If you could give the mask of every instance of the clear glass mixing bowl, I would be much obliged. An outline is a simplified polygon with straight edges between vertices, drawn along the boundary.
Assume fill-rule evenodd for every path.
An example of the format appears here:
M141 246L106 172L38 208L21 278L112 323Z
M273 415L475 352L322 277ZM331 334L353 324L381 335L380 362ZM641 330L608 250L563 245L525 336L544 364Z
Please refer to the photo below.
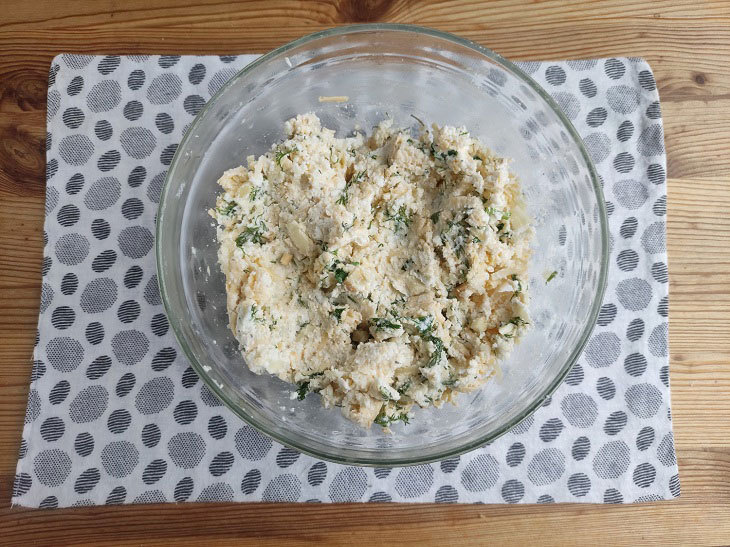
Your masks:
M606 214L600 184L580 137L549 95L515 65L486 48L451 35L424 28L380 24L338 28L310 35L273 51L244 68L208 102L185 134L169 170L158 211L156 247L160 288L169 321L194 368L216 395L242 419L284 444L320 458L349 464L388 466L429 462L462 453L490 442L533 412L557 387L579 355L592 330L601 302L606 279L608 246ZM215 183L224 170L243 164L247 155L259 155L284 136L282 122L297 114L311 111L342 137L362 128L367 131L385 117L393 117L395 126L417 128L413 115L426 122L466 127L499 154L512 158L536 226L530 274L532 328L502 367L503 376L471 394L460 396L458 406L445 405L442 409L417 409L410 425L397 424L391 436L376 426L367 431L344 419L338 410L324 410L316 394L301 401L291 400L292 386L270 376L257 376L248 370L228 325L223 274L218 266L214 223L208 213L220 188ZM348 96L347 103L319 102L319 96ZM549 284L545 281L553 271L559 272Z

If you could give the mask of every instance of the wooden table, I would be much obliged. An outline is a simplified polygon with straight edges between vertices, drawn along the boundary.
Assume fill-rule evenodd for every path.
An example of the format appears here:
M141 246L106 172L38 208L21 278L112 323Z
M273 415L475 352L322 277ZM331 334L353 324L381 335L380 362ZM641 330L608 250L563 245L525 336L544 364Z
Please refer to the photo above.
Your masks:
M0 372L0 543L99 544L228 543L245 544L284 543L359 544L363 542L413 544L543 543L548 544L635 543L730 544L730 151L730 2L632 1L588 4L578 0L538 3L457 1L423 4L413 1L250 2L246 5L218 0L197 3L190 0L94 0L6 0L0 13ZM46 511L9 508L31 366L31 356L39 304L44 194L44 146L47 76L51 57L61 52L96 53L261 53L300 36L331 26L368 21L404 22L439 28L482 43L513 59L572 59L625 55L646 57L655 71L662 102L668 157L669 192L668 239L671 302L670 331L672 404L683 497L676 501L632 506L557 505L549 506L328 505L204 504L108 507Z

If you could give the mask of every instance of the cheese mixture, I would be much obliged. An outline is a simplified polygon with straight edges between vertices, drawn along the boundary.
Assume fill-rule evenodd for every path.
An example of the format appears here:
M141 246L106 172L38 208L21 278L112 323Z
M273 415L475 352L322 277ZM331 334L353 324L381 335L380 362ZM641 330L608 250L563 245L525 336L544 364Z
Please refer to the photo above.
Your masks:
M225 276L230 327L239 341L248 366L255 374L269 373L295 385L294 394L301 400L310 392L320 393L324 407L340 407L343 415L363 426L408 422L413 405L439 407L457 393L475 390L498 372L498 360L507 354L528 325L526 284L531 230L517 182L505 159L497 157L463 128L433 126L416 137L385 120L368 136L338 138L311 113L286 121L287 138L259 158L247 157L248 166L227 170L218 182L224 188L212 213L218 222L219 260Z

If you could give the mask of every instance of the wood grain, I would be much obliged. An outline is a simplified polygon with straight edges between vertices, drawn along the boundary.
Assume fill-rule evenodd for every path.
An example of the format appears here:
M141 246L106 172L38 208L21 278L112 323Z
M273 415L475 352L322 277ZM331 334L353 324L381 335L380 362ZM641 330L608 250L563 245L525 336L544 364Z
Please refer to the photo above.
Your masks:
M435 2L395 1L239 2L175 0L21 1L5 2L0 20L0 346L0 543L71 545L128 544L359 544L370 541L410 544L583 544L593 541L627 546L643 542L667 544L730 544L730 172L730 4L725 1L586 2L574 0L523 4L510 0L485 3L466 0ZM646 57L654 68L662 103L668 159L668 241L670 280L670 351L673 417L683 493L678 501L636 506L549 506L326 505L320 506L248 504L130 506L47 511L8 508L26 400L39 298L44 192L45 99L49 61L60 52L99 53L261 53L302 35L332 26L367 21L403 22L435 27L470 38L514 59L551 59L630 55Z

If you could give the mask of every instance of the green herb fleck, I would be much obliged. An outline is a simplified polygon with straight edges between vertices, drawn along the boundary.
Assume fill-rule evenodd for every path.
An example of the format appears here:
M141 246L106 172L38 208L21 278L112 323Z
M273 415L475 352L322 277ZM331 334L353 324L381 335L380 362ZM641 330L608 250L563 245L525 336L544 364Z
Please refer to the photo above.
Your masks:
M397 234L401 229L407 231L412 221L412 213L410 213L405 205L401 205L395 214L392 213L386 208L385 215L386 220L394 221L394 230Z
M407 381L403 383L400 387L397 388L397 392L401 395L403 395L407 392L411 385L411 380L407 380Z
M434 352L431 355L426 367L430 368L434 366L440 362L442 354L444 349L442 340L434 336L431 335L426 339L434 344L435 348Z
M338 268L334 270L334 277L338 284L342 284L345 280L349 274L349 273L344 270L340 268Z
M412 320L416 329L421 337L426 337L430 334L433 329L434 324L432 316L428 315L429 316L421 316L417 318Z
M432 141L430 144L430 152L433 157L442 161L446 162L447 158L455 156L458 154L458 150L450 149L444 152L438 152L436 147Z
M349 191L352 185L360 182L366 171L364 170L352 175L346 182L345 187L342 193L336 201L340 205L346 206L349 200Z
M331 312L333 316L334 315L338 322L340 322L342 314L345 309L346 308L342 307L340 308L336 308Z
M431 315L427 316L420 316L416 318L402 318L411 321L422 339L433 344L435 348L426 365L427 368L431 368L440 362L444 349L443 341L432 333L435 326L434 319Z
M309 390L309 386L310 382L308 381L303 381L298 383L298 388L296 391L298 400L304 400Z
M247 226L237 237L235 241L238 247L242 248L243 244L249 241L260 245L264 243L263 234L267 229L266 224L261 220L258 225Z
M485 207L485 211L491 216L500 218L500 220L508 220L511 216L511 212L504 210L500 210L493 207Z
M419 118L416 116L412 114L410 116L416 120L422 127L426 127L425 123Z
M457 221L456 216L451 220L447 224L440 234L442 242L449 241L454 251L457 256L462 256L466 245L471 239L471 227L468 221L471 212L471 208L465 208L462 214L462 218Z
M510 299L511 300L522 292L523 288L522 287L521 282L516 274L511 274L510 279L517 282L517 288L513 293Z
M307 380L298 382L298 388L296 391L298 400L304 400L308 392L310 392L310 380ZM310 379L319 376L321 376L325 373L321 372L317 372L309 375L308 376Z
M447 380L442 382L443 387L444 386L451 387L455 385L458 381L458 377L452 373L450 373L449 377Z
M482 161L483 163L483 159L479 156L477 155L473 155L473 159L475 160Z
M342 268L344 264L341 260L335 259L327 269L332 272L337 283L339 284L343 283L349 274L350 273ZM332 253L336 255L336 250Z
M230 216L234 213L237 207L237 204L233 201L229 202L228 202L224 208L218 208L218 212L223 215Z
M520 326L529 324L528 322L524 321L521 317L517 316L509 320L508 324L512 324L516 326Z
M393 423L398 421L402 421L405 425L409 423L409 418L407 412L397 413L392 414L391 416L387 416L385 412L385 404L373 422L383 427L387 427Z
M281 168L281 160L285 157L298 150L296 146L291 147L293 148L287 149L278 149L275 155L275 160L278 166Z
M553 271L547 278L545 283L547 284L548 283L554 279L557 275L558 273L557 271Z
M258 312L258 308L256 304L252 304L250 308L249 314L252 321L261 323L265 320L264 319L263 317L259 317L257 316Z
M430 216L431 221L435 224L438 224L441 212L442 211L437 211Z
M511 324L517 327L524 325L525 325L529 324L521 318L519 317L514 317L502 325L503 326L507 326L505 325ZM507 334L500 334L505 338L506 338L510 339L514 337L514 333L509 333Z
M369 319L370 326L375 326L376 330L392 329L395 330L403 327L399 324L394 322L386 318L373 317Z

